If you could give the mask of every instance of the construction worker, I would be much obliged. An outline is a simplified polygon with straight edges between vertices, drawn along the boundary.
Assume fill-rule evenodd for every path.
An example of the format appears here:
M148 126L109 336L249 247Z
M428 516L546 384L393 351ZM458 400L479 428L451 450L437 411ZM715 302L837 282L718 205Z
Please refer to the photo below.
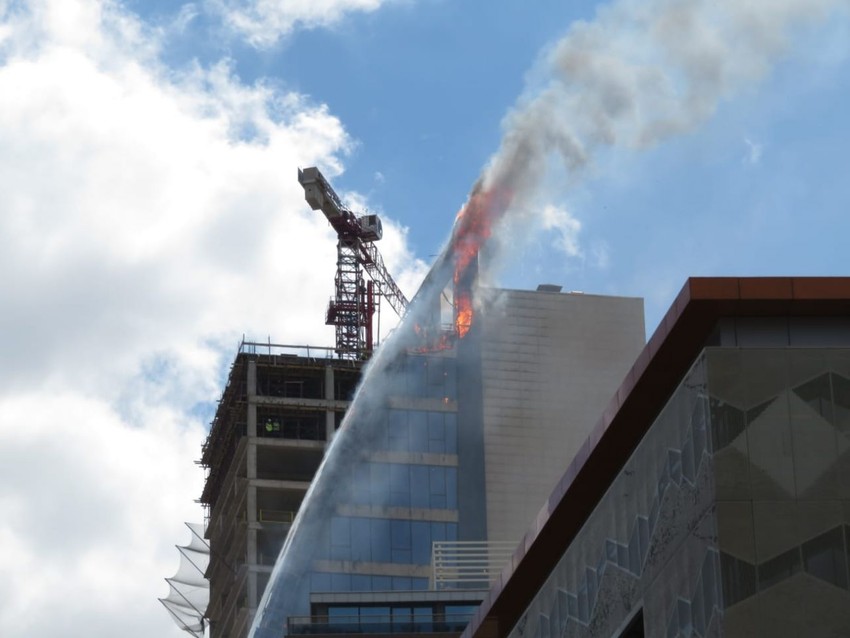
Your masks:
M280 422L277 420L273 420L270 418L268 418L265 423L266 436L280 436Z

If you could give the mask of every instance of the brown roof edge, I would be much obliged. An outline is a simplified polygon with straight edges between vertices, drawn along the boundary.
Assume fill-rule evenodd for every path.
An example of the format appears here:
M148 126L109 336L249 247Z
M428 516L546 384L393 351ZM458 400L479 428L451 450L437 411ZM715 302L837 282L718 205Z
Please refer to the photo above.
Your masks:
M720 316L768 316L801 315L850 316L850 277L700 277L687 280L589 436L576 455L512 557L463 634L461 638L494 638L508 634L545 581L556 561L576 535L703 347Z

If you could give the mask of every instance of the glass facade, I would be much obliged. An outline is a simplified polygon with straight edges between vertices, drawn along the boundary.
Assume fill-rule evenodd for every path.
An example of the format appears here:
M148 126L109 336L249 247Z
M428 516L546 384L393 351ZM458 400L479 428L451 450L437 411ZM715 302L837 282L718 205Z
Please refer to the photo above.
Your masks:
M276 566L254 636L280 636L289 618L310 615L309 594L319 592L410 591L427 589L429 584L432 542L458 540L459 504L459 444L457 403L457 364L452 352L432 355L406 353L385 364L379 379L365 383L327 455L336 459L325 461L313 489L283 551L289 558Z
M708 348L703 352L665 406L510 635L514 637L617 636L640 607L646 636L850 636L850 350L817 348Z

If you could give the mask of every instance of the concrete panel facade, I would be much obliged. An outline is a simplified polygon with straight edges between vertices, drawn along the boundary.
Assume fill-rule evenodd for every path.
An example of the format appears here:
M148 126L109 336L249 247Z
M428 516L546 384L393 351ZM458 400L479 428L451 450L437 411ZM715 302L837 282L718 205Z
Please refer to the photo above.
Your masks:
M642 299L567 293L498 290L489 295L487 313L483 313L481 363L487 504L487 536L490 541L518 541L585 439L643 347L645 339Z

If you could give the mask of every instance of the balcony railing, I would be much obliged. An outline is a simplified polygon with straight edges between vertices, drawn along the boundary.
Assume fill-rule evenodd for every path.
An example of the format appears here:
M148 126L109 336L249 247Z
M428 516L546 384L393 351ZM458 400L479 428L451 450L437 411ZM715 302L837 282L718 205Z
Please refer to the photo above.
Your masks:
M432 551L433 589L478 588L488 589L510 559L517 545L513 542L493 541L488 542L482 541L433 542Z

